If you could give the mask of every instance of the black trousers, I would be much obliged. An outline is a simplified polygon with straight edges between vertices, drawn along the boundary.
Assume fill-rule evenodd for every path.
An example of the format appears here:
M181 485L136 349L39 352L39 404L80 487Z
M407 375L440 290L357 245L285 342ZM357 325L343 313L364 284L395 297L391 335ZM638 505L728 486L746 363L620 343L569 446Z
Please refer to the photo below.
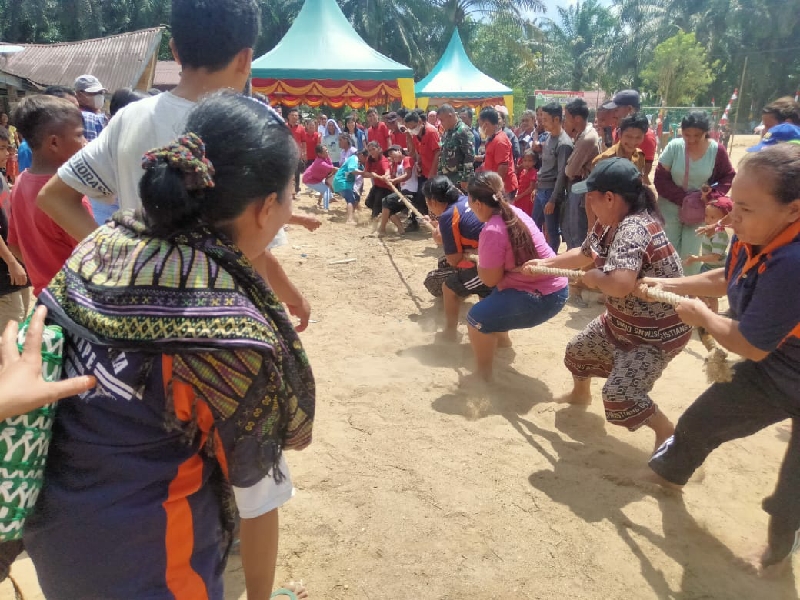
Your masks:
M715 383L693 403L679 419L675 433L651 458L649 465L658 475L675 484L684 485L712 451L725 442L748 436L785 419L792 419L792 433L773 494L763 501L763 508L770 516L768 536L769 554L764 566L779 562L792 551L800 524L800 392L789 395L780 391L753 360L736 364L731 383Z

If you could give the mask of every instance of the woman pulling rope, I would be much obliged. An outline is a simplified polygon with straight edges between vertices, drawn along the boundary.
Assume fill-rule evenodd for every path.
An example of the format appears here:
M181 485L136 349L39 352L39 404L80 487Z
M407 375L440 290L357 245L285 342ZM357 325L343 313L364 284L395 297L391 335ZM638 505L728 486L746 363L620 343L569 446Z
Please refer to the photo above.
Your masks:
M531 275L548 274L575 278L578 274L587 286L599 289L606 297L606 312L592 322L568 343L564 362L574 377L574 388L566 400L575 404L591 403L590 377L602 377L607 379L602 391L607 421L633 431L645 425L654 431L656 448L672 435L675 427L649 396L649 392L668 364L685 346L691 335L691 327L682 323L673 306L662 299L654 303L643 300L638 294L639 279L649 276L678 277L683 275L680 259L664 233L654 195L642 182L638 169L628 159L614 158L600 163L586 180L573 187L574 193L586 193L586 201L597 217L597 222L582 246L555 257L528 262L523 269Z

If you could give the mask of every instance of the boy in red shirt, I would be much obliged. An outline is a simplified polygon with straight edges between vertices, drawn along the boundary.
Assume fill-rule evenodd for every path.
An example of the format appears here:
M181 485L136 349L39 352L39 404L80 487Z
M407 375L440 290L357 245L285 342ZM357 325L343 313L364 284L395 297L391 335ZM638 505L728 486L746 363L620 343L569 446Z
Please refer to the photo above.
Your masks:
M390 172L390 167L388 159L383 153L378 142L372 141L367 144L368 157L366 161L364 171L355 171L355 175L361 175L365 178L373 178L373 184L366 199L365 204L372 212L372 217L375 218L381 214L383 205L384 198L390 194L391 190L386 182Z
M367 138L368 142L375 142L379 145L381 152L387 151L389 144L390 134L387 125L380 118L375 108L369 108L366 115L368 125L367 132Z
M67 100L43 95L26 98L15 111L14 120L21 134L28 142L32 151L32 166L19 176L11 194L8 245L12 251L25 265L36 296L48 285L77 245L77 241L70 236L36 205L37 194L57 171L59 167L84 146L83 121L80 110ZM83 197L83 206L91 215L91 206L88 199Z
M316 122L312 119L307 119L305 122L305 144L306 152L303 157L305 160L305 167L308 168L313 163L316 158L316 148L321 142L321 137L318 131Z
M300 175L305 165L306 141L305 129L300 123L300 116L297 108L290 108L287 114L287 124L300 151L300 163L295 173L294 182L295 186L293 198L296 198L296 194L300 192Z

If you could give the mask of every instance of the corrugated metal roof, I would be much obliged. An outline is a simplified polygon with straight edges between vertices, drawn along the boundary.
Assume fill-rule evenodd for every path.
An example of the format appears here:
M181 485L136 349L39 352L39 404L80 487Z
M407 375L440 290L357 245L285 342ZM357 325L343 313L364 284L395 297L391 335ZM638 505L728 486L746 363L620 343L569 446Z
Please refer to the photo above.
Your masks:
M42 86L53 85L73 86L76 78L84 74L93 74L110 91L125 87L133 87L137 84L154 52L157 52L161 40L162 28L152 28L107 37L67 43L22 45L26 50L9 56L2 67L3 71L19 77L28 79Z
M181 65L174 61L157 61L153 86L160 89L170 89L176 87L180 82Z

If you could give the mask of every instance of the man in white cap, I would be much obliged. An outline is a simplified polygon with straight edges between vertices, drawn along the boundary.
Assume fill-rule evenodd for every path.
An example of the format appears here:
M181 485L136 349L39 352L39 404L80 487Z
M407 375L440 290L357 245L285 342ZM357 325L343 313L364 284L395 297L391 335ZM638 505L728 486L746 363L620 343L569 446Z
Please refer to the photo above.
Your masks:
M87 141L95 140L107 124L107 118L103 111L105 104L105 96L106 90L96 76L86 74L77 78L74 85L76 97L83 116L84 128L84 136Z

